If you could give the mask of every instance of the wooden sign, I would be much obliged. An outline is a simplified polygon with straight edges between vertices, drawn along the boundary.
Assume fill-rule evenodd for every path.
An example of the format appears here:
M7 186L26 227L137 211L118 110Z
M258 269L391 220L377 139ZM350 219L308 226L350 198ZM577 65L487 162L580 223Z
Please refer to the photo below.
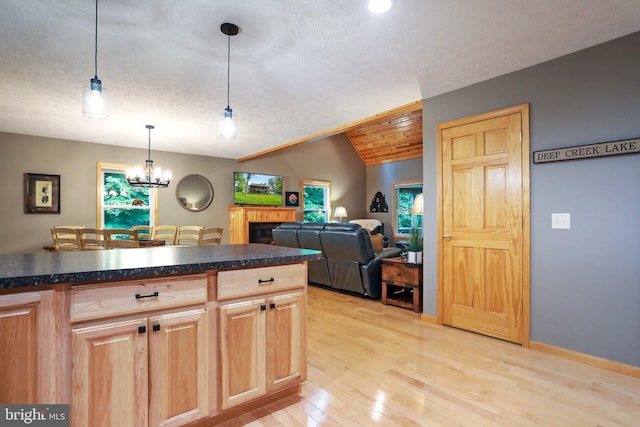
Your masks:
M534 163L541 163L589 158L626 154L640 153L640 139L623 140L571 147L556 149L533 152L533 159Z

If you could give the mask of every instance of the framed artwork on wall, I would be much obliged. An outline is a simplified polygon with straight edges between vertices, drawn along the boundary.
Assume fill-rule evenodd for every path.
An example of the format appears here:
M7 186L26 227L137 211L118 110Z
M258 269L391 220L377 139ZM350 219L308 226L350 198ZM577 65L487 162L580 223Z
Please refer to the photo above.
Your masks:
M60 175L53 175L25 173L24 178L25 213L30 214L39 214L43 213L56 214L60 214Z
M285 206L290 207L295 207L299 206L299 192L292 192L286 191L285 194Z

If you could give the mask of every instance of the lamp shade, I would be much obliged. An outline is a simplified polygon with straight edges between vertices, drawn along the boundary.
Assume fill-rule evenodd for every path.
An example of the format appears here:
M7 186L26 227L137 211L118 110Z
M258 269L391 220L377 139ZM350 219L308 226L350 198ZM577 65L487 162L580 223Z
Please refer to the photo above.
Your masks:
M424 200L423 193L419 193L421 194L416 195L412 206L411 213L413 215L422 215L424 212Z
M344 206L337 206L334 212L334 217L340 218L341 221L343 218L348 216L346 209Z

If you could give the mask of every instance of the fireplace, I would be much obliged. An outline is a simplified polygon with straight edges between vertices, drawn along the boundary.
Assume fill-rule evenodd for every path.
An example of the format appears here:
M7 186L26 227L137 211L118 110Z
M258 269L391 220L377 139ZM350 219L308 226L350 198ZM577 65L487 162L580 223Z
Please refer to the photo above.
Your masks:
M281 222L249 222L249 243L257 243L272 244L273 240L272 233L272 229L283 223Z

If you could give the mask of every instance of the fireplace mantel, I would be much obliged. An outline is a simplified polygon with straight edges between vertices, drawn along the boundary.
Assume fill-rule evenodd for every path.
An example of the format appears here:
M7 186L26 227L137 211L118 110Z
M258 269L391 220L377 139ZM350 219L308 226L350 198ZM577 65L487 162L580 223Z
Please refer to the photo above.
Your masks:
M255 206L242 206L232 205L228 207L229 215L230 244L244 244L249 243L249 223L254 222L277 223L296 221L296 208L271 207Z

